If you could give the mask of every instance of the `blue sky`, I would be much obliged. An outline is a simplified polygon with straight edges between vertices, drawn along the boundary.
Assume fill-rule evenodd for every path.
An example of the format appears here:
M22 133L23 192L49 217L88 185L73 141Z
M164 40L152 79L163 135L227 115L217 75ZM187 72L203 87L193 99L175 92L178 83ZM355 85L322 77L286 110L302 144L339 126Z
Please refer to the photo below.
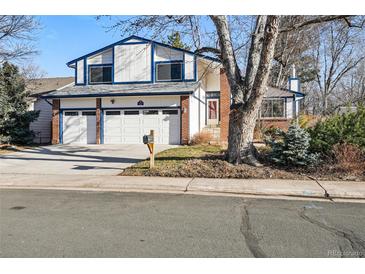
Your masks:
M42 26L38 36L38 40L36 44L39 50L39 55L34 57L34 63L39 66L41 70L45 72L47 77L66 76L73 76L73 69L68 68L65 63L73 59L121 39L121 36L115 33L107 32L100 21L98 21L92 16L38 16L39 20Z

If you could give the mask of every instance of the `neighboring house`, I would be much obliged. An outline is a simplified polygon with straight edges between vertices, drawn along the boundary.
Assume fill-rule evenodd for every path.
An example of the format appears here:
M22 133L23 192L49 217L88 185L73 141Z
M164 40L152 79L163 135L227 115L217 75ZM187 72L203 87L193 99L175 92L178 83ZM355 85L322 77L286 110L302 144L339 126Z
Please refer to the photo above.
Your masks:
M67 86L74 83L74 77L59 77L55 78L43 78L30 80L27 84L27 89L31 95L30 101L31 99L29 110L38 110L40 111L38 119L34 122L30 124L30 129L35 133L34 143L42 144L46 144L51 143L52 108L52 104L41 97L43 95L50 92L55 91L59 89Z
M75 83L42 96L53 103L52 144L133 144L142 143L142 136L152 129L156 132L155 142L161 144L187 144L195 134L207 129L217 129L219 139L223 143L227 141L230 103L230 92L227 80L219 60L211 57L195 54L191 51L175 48L165 44L135 36L132 36L66 63L75 70ZM297 100L304 95L299 92L299 79L290 79L292 91L269 88L261 117L269 123L284 122L288 123L298 112Z

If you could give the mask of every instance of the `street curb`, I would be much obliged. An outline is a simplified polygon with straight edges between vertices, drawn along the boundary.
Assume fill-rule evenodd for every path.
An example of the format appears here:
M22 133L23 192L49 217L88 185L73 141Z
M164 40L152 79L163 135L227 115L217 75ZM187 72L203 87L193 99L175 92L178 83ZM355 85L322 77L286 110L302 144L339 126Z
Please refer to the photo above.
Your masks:
M333 199L358 200L365 200L365 182L341 182L321 181L321 187L314 180L287 180L271 179L267 180L257 179L225 179L203 178L180 178L158 177L126 176L104 176L64 175L66 176L28 174L27 179L23 179L25 175L10 174L0 177L0 189L32 189L65 190L91 191L136 192L167 193L187 194L213 195L225 195L240 196L245 195L256 197L287 197L307 199L316 199L329 200Z

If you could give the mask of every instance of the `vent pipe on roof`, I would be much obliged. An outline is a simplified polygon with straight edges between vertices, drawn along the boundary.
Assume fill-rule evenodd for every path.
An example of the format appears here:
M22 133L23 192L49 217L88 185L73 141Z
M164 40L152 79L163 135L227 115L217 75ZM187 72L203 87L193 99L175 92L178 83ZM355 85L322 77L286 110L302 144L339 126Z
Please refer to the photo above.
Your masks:
M292 73L291 78L296 78L296 71L295 64L293 64L292 67Z

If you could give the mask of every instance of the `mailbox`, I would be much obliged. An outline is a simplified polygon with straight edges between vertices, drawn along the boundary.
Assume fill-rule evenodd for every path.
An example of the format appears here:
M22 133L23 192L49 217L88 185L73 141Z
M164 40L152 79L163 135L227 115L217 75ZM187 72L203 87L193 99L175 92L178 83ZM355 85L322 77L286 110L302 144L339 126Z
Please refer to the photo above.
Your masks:
M146 144L150 144L154 143L154 139L153 135L144 135L143 138L143 143Z

